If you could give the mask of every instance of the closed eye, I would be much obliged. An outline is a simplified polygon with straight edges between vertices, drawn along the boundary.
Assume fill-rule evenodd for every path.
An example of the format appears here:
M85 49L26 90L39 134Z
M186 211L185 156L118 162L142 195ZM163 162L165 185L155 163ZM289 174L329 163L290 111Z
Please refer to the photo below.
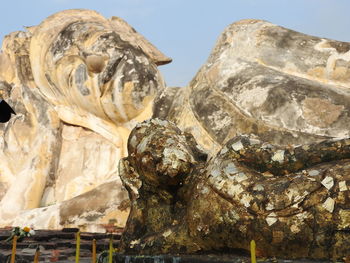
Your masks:
M124 57L125 56L121 56L116 59L111 59L107 65L105 69L101 75L100 78L100 84L103 85L110 81L113 76L115 73L117 69L117 68L121 61Z

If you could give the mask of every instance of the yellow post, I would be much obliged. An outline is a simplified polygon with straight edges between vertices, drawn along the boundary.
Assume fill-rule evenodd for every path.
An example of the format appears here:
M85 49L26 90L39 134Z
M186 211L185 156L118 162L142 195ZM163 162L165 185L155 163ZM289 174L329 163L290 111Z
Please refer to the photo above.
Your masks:
M109 243L109 259L108 263L112 263L113 253L113 236L111 235Z
M34 258L34 263L39 263L39 261L40 251L39 246L36 250Z
M12 250L11 261L9 262L14 263L15 263L16 248L18 236L16 235L14 235L12 243Z
M78 263L79 263L80 251L80 231L78 231L76 235L76 258L75 262Z
M96 239L93 239L92 248L92 263L96 263Z
M251 240L250 245L251 259L251 263L256 263L256 244L254 240Z

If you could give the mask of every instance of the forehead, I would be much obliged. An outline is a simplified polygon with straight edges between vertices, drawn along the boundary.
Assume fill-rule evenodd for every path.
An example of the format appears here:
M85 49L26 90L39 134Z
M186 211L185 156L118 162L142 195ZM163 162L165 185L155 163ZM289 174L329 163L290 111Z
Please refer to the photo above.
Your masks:
M119 33L112 28L97 22L81 21L77 21L68 25L64 28L61 31L53 41L50 48L50 52L53 56L53 60L56 61L68 53L72 55L87 55L90 53L106 53L113 54L117 51L123 53L123 50L134 50L132 52L143 53L140 48L134 46L130 43L122 39Z

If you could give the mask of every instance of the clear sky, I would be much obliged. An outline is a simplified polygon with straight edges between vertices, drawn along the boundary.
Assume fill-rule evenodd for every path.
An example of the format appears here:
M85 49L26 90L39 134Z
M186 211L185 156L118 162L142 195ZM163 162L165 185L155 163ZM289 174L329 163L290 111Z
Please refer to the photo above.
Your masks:
M350 0L1 0L0 29L0 39L12 31L21 30L23 26L30 26L39 24L46 17L54 13L65 9L80 8L93 9L107 17L118 16L124 19L168 56L173 57L173 63L160 67L168 86L186 86L205 62L219 35L226 26L238 20L248 18L263 19L279 25L312 35L350 42L350 20L349 16Z

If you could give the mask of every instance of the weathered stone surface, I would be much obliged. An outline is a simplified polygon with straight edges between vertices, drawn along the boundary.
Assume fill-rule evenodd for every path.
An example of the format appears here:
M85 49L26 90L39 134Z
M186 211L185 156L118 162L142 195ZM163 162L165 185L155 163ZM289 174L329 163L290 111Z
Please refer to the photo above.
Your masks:
M128 253L191 253L201 251L235 251L239 249L249 251L250 241L256 240L259 256L275 256L283 258L332 258L341 259L350 253L349 239L350 183L350 139L329 140L309 145L283 147L260 142L247 136L238 136L227 142L216 156L206 161L205 155L199 149L191 134L182 133L174 124L158 119L153 119L137 126L132 132L129 139L129 156L120 161L120 175L131 199L132 207L122 239L121 248Z
M229 26L219 38L206 64L201 68L187 88L166 88L156 99L153 116L173 121L182 129L192 133L199 144L209 151L209 155L214 155L229 139L241 134L252 134L264 141L284 145L316 142L331 137L341 138L350 136L349 130L350 115L349 60L350 44L343 42L309 36L259 20L243 20Z
M220 37L206 64L199 71L187 88L167 88L159 94L154 105L153 117L157 118L136 127L129 137L129 156L120 162L120 175L129 193L132 206L120 247L128 253L189 253L201 251L226 251L249 250L250 241L254 239L257 243L257 253L261 256L273 256L288 258L342 259L350 254L349 240L350 182L350 94L348 73L350 44L336 41L308 36L259 20L243 20L228 27ZM166 121L173 121L177 126Z
M140 121L146 119L151 115L152 101L157 92L163 88L164 84L156 65L167 63L172 60L165 56L124 21L115 17L108 19L93 11L85 10L67 10L51 16L35 27L28 28L26 32L15 32L5 37L0 55L0 95L14 108L17 115L6 124L0 124L0 226L33 224L35 228L58 228L63 226L78 225L87 230L96 230L100 224L105 224L111 219L118 218L117 224L123 227L128 212L126 192L123 188L119 178L117 165L120 158L126 155L126 142L131 129Z
M124 226L129 213L129 201L126 192L122 186L120 180L117 179L100 185L91 190L70 199L65 200L56 204L41 207L28 210L20 211L12 223L14 225L28 225L42 229L60 229L63 227L78 227L83 231L87 230L97 232L105 232L104 225L113 222L117 226Z

